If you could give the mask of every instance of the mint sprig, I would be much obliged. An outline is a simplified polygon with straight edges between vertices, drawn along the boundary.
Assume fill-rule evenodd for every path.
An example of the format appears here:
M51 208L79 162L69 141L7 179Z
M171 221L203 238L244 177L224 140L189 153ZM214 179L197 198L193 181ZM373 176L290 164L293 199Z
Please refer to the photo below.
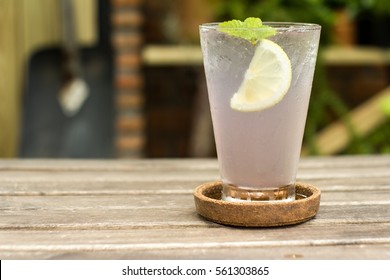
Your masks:
M269 26L263 25L261 19L252 17L249 17L243 21L237 20L232 20L223 22L218 25L218 30L227 34L237 37L245 39L249 41L253 44L256 44L260 40L272 36L276 34L276 30Z

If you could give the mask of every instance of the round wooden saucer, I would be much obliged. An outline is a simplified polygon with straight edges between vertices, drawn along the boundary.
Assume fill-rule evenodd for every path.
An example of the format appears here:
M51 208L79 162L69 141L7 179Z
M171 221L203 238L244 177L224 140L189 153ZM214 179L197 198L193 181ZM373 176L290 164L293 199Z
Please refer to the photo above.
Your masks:
M278 202L233 202L221 200L222 188L222 183L218 181L201 184L195 189L194 194L196 210L203 217L214 222L226 225L249 227L272 227L290 225L301 223L313 218L318 212L320 201L320 190L314 186L304 183L296 183L296 198L294 201Z

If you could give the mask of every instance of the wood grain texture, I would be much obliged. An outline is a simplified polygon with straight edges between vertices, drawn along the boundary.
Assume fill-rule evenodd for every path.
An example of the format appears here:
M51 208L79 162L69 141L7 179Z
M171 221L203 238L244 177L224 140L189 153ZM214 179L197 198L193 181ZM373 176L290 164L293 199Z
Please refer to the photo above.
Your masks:
M303 158L299 166L298 179L318 186L322 192L321 206L318 215L312 220L300 225L268 229L248 229L222 226L205 220L196 214L192 194L195 187L204 182L218 179L218 166L215 159L101 160L0 160L0 259L222 259L388 259L390 255L390 156L351 156L347 157L323 157Z

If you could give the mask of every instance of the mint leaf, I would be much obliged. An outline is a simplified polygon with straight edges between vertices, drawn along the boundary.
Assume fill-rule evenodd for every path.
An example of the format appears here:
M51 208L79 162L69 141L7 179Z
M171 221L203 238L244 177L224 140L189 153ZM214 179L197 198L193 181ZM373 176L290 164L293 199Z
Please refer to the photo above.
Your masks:
M223 22L218 25L218 30L227 34L237 37L245 39L249 41L253 44L256 44L260 40L276 34L276 30L269 26L263 25L261 19L252 17L250 17L242 21L238 20L234 20Z

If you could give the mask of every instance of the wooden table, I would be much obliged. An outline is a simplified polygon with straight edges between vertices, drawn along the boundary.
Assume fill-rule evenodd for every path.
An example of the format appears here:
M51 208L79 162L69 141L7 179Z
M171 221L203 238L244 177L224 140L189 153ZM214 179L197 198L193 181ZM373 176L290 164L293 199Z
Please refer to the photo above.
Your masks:
M0 259L308 259L390 259L390 156L353 156L349 157L305 158L301 160L298 175L299 180L315 184L322 189L321 208L315 219L299 225L279 228L255 229L228 227L206 221L196 214L192 194L193 189L201 183L218 179L218 167L215 159L110 160L0 160Z

